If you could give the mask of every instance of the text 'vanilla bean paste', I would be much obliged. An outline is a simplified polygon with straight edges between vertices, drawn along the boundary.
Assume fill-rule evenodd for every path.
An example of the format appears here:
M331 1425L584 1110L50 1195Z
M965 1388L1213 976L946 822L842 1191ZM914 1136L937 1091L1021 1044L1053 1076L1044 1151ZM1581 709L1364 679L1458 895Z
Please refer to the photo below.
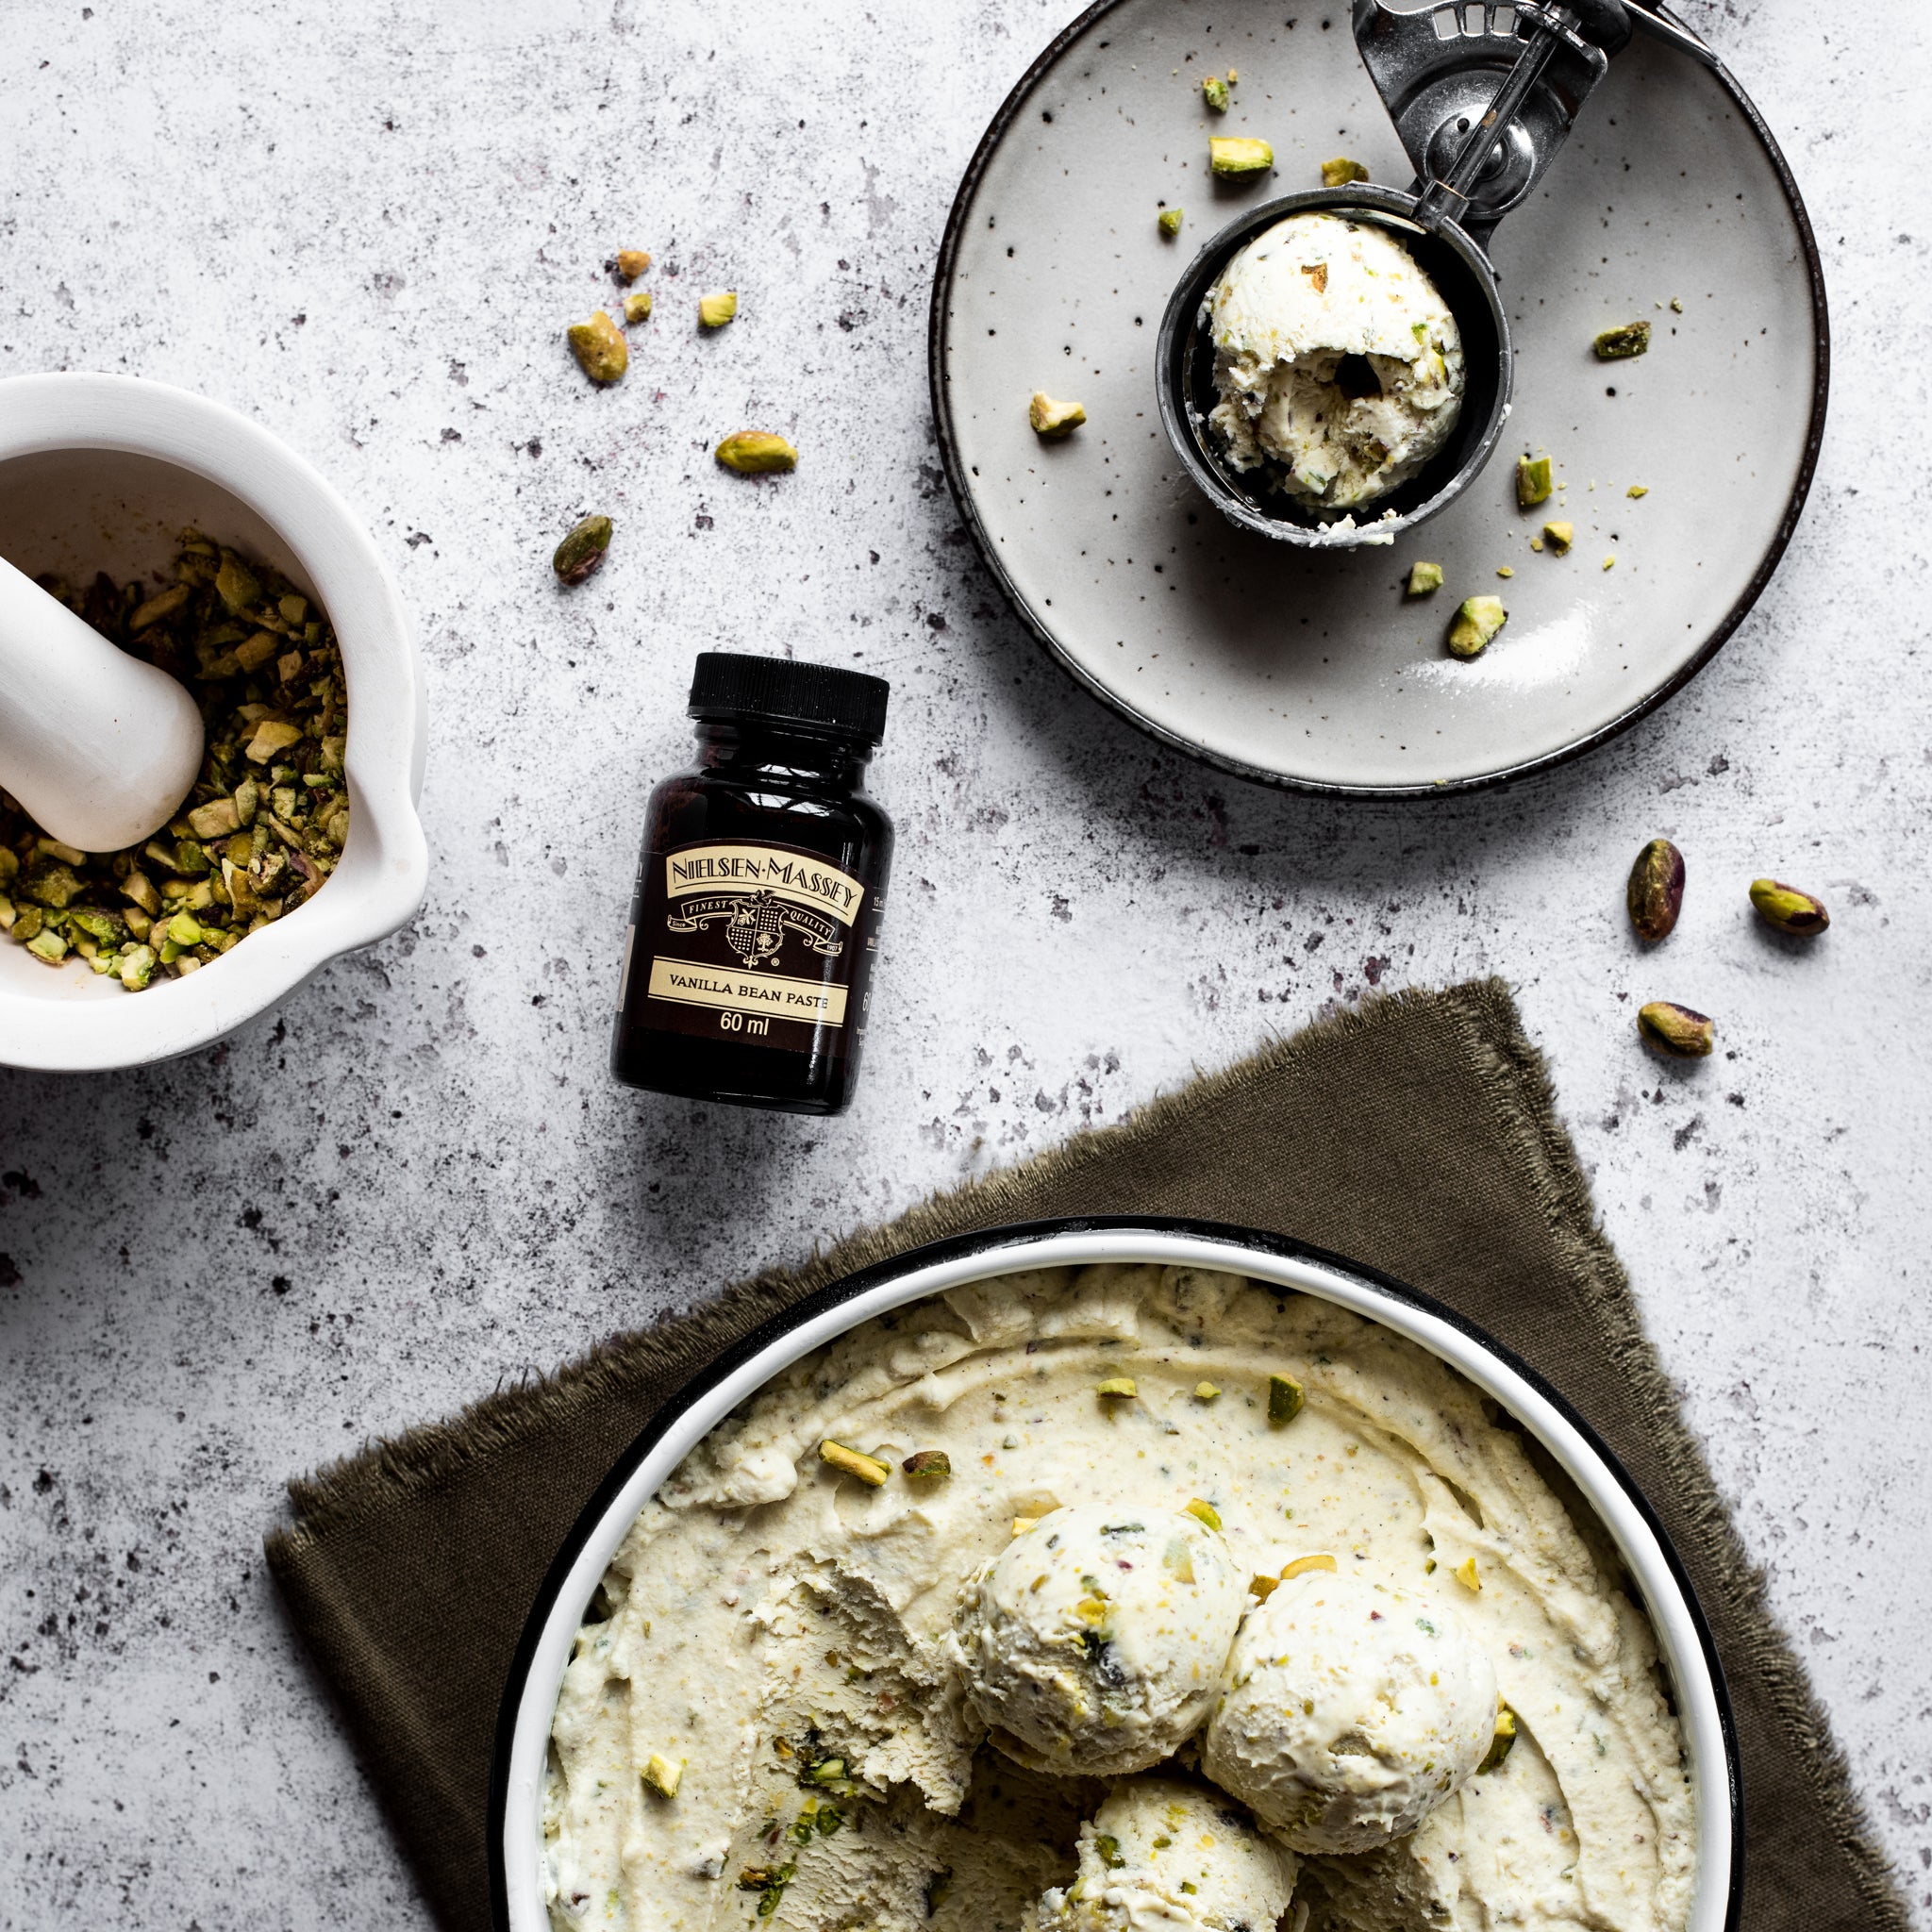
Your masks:
M846 1105L864 1038L871 975L892 846L891 824L863 790L865 765L883 734L890 686L882 679L838 668L743 654L702 653L696 660L689 711L697 722L698 767L659 783L649 803L625 957L611 1071L624 1084L676 1095L808 1113L837 1113Z

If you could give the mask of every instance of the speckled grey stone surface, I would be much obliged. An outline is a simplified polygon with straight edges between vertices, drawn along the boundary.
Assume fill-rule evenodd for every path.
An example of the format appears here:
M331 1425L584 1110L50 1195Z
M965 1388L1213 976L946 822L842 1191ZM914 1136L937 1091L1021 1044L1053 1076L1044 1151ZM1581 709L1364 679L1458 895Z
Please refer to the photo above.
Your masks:
M1515 981L1651 1324L1916 1904L1932 1927L1932 1688L1921 1619L1932 1589L1928 1014L1932 946L1921 830L1932 794L1924 645L1927 241L1912 137L1928 33L1917 8L1693 7L1781 134L1818 222L1838 332L1834 411L1812 506L1780 576L1730 647L1667 710L1584 765L1506 796L1403 808L1315 805L1224 782L1150 744L1069 686L1001 608L958 525L934 452L923 358L928 273L954 184L986 120L1070 0L827 0L815 8L269 0L256 8L16 0L0 14L0 371L124 369L201 389L250 411L314 459L362 510L400 576L430 670L429 903L409 932L332 970L213 1052L129 1076L0 1080L0 1927L422 1926L426 1917L319 1689L284 1630L258 1553L285 1475L472 1396L1148 1096L1367 989L1494 971ZM902 835L867 1075L855 1112L831 1124L719 1111L621 1092L605 1076L606 1030L642 794L685 751L679 694L696 647L776 644L889 675L895 707L875 783ZM621 244L655 250L658 308L622 389L592 393L562 351L560 326L613 293L602 263ZM1681 843L1692 875L1684 924L1663 953L1641 957L1619 908L1630 854L1657 832ZM1662 1073L1634 1043L1634 1005L1661 994L1719 1016L1720 1057ZM1826 895L1836 924L1808 952L1754 926L1742 889L1768 869ZM746 422L785 430L806 453L795 477L751 485L716 471L708 443ZM619 523L608 568L578 594L554 588L544 559L568 521L594 506ZM698 291L740 289L741 320L713 339L691 326Z

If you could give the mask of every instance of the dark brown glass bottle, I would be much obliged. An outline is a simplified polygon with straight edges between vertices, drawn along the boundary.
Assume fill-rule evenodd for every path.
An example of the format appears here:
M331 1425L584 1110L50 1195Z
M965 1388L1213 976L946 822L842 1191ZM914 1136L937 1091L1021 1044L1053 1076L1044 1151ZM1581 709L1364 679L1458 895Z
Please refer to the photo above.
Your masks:
M740 654L704 653L697 658L690 704L700 749L697 768L660 782L648 803L610 1060L619 1082L669 1094L811 1114L838 1113L848 1100L865 1034L870 980L892 845L891 822L862 789L866 763L883 733L889 688L883 680L843 669Z

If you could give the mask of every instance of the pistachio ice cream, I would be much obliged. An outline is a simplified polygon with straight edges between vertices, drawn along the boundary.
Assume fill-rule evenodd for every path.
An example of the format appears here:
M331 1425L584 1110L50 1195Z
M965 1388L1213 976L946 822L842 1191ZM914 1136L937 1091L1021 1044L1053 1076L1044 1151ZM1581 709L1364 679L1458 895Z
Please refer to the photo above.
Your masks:
M1184 1541L1201 1601L1169 1610L1208 1650L1225 1612L1215 1551L1245 1591L1249 1616L1316 1576L1304 1558L1332 1557L1324 1591L1380 1589L1446 1632L1457 1619L1519 1724L1509 1756L1449 1790L1410 1834L1368 1852L1304 1857L1291 1910L1310 1905L1309 1932L1404 1932L1417 1924L1683 1932L1692 1890L1695 1805L1652 1634L1593 1520L1574 1520L1511 1424L1440 1360L1382 1326L1318 1300L1194 1269L1104 1266L1012 1274L956 1288L864 1324L781 1373L692 1449L641 1512L609 1566L581 1628L555 1712L541 1829L549 1907L557 1932L584 1928L929 1928L937 1932L1016 1932L1059 1890L1063 1914L1106 1837L1155 1890L1106 1864L1135 1927L1188 1923L1152 1906L1174 1850L1105 1807L1147 1787L1091 1776L1091 1758L1050 1774L995 1748L960 1646L961 1591L997 1577L1062 1600L1070 1588L1039 1560L1060 1516L1068 1552L1105 1553L1107 1524L1140 1524L1139 1550ZM1191 1640L1166 1634L1133 1654L1147 1685L1192 1684ZM1202 1789L1203 1728L1154 1774ZM1300 1407L1270 1401L1274 1380L1300 1386ZM862 1459L842 1465L821 1455L828 1441Z
M1363 1852L1407 1836L1476 1769L1493 1740L1497 1713L1496 1678L1491 1661L1452 1610L1357 1574L1316 1568L1280 1584L1245 1623L1229 1663L1227 1688L1205 1735L1201 1763L1208 1775L1246 1804L1283 1842L1302 1852Z
M1049 1889L1026 1924L1026 1932L1140 1932L1158 1925L1177 1932L1272 1932L1292 1901L1298 1866L1295 1856L1259 1832L1253 1819L1217 1791L1167 1779L1137 1776L1118 1785L1092 1820L1080 1826L1076 1874L1069 1885Z
M956 1617L954 1649L967 1700L1003 1750L1041 1768L1108 1775L1140 1771L1173 1755L1199 1725L1212 1705L1246 1597L1246 1576L1237 1573L1221 1535L1199 1515L1174 1509L1082 1505L1058 1509L1020 1534L965 1585Z
M1238 472L1261 472L1286 495L1316 510L1347 512L1374 504L1417 475L1446 442L1460 416L1465 360L1457 325L1436 286L1397 236L1380 225L1323 211L1291 215L1259 234L1233 258L1207 299L1219 401L1208 416L1228 464Z

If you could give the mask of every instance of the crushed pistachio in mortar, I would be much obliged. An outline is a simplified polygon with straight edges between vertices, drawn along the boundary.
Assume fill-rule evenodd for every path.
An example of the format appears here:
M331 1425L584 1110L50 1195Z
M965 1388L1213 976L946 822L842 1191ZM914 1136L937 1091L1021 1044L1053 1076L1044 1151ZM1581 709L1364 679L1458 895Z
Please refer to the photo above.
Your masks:
M196 697L207 741L197 781L171 822L142 845L109 854L85 854L44 835L11 796L0 790L0 931L50 966L82 964L133 991L192 972L314 895L334 870L348 836L350 810L343 769L347 724L345 682L337 641L323 611L275 572L191 529L183 531L170 585L150 596L138 582L118 587L103 573L83 592L45 575L38 580L111 641L175 675Z

